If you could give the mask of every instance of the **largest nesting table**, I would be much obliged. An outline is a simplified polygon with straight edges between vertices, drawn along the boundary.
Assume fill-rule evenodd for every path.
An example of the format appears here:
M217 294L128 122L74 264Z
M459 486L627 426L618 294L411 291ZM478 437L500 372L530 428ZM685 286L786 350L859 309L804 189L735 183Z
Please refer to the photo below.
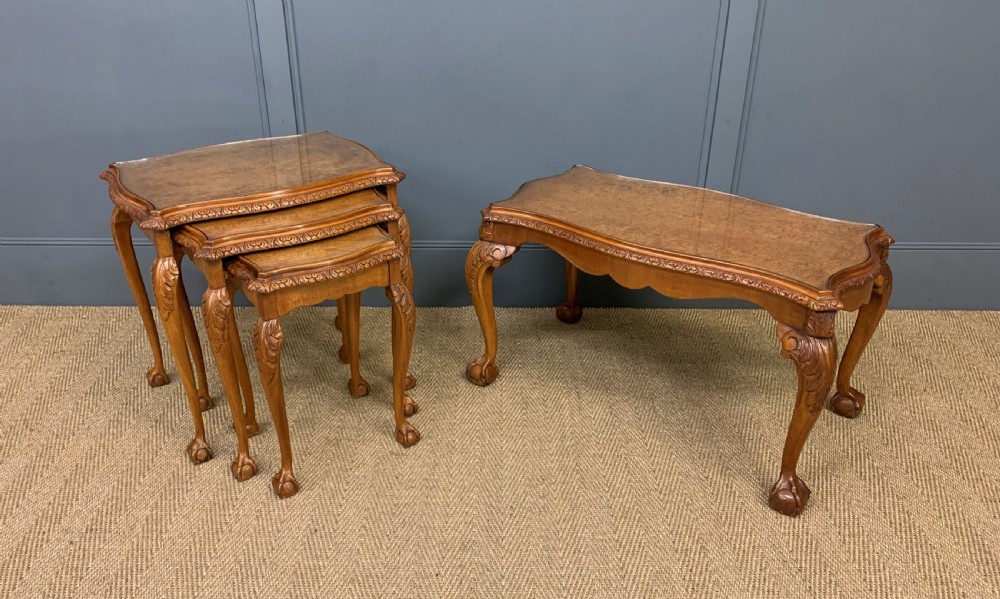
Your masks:
M782 455L780 476L769 492L768 503L775 510L791 517L802 512L811 492L795 472L799 456L836 376L836 393L829 404L834 412L848 418L860 414L866 397L850 385L851 376L888 303L892 284L891 270L886 262L892 239L881 227L814 216L728 194L693 187L629 178L578 166L560 175L527 183L510 198L485 208L478 242L472 247L466 262L466 279L485 340L485 353L467 365L467 377L482 387L497 378L497 333L492 297L493 270L508 261L523 243L534 242L550 247L566 259L568 299L556 312L561 321L576 322L582 314L575 297L578 271L609 276L627 288L651 287L662 294L680 298L738 298L759 304L776 320L781 355L794 361L798 376L798 392ZM860 311L837 373L834 322L837 311Z

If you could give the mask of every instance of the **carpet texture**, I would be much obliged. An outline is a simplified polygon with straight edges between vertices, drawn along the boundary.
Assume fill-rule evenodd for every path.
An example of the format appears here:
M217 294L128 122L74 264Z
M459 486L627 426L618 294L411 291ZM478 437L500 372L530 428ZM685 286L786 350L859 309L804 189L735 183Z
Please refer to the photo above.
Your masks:
M348 368L336 359L335 308L302 309L284 318L283 370L300 494L281 502L268 484L279 458L265 399L257 387L261 434L250 442L261 472L240 484L228 472L236 441L213 366L208 377L218 407L204 415L216 458L196 468L185 457L192 426L176 372L168 359L169 385L151 390L143 377L152 362L136 310L129 308L0 308L0 597L135 597L990 597L1000 588L1000 313L889 312L856 372L855 383L870 399L864 415L851 422L824 411L803 453L798 472L814 491L806 513L793 520L768 509L765 494L775 478L795 392L794 366L779 357L773 322L760 310L586 310L579 325L562 325L548 309L499 310L501 376L483 389L464 380L464 364L481 352L481 335L472 309L418 309L418 329L411 369L420 382L412 394L422 410L411 420L424 436L411 450L396 445L391 425L389 311L363 309L362 368L372 388L369 397L354 399L346 391ZM837 333L843 348L853 321L842 314ZM245 337L255 316L244 308L238 316Z

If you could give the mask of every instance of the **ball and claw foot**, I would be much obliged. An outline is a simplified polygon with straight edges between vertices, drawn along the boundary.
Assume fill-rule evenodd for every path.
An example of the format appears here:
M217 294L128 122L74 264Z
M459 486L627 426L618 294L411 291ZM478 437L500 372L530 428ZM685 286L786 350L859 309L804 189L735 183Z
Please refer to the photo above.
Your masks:
M154 366L149 369L146 374L147 383L151 387L157 387L165 385L169 382L169 378L163 370L159 370Z
M191 462L196 465L201 464L209 460L213 457L212 450L204 440L195 438L191 441L187 447L188 456Z
M242 482L251 478L257 473L257 466L255 462L249 455L243 454L238 454L231 464L231 472L236 480Z
M811 492L805 483L795 475L790 476L782 475L773 486L769 494L768 503L771 508L784 515L794 517L802 513L810 496Z
M368 395L370 388L368 382L362 378L356 384L353 379L349 379L347 383L348 390L352 396L356 398Z
M574 324L580 321L582 317L582 307L578 305L571 305L564 303L558 306L556 310L557 319L567 324Z
M415 377L411 374L408 373L406 378L405 389L410 390L416 387L417 382Z
M258 434L260 430L259 426L257 422L245 422L244 426L248 437L252 437Z
M416 414L419 410L419 405L413 400L408 396L404 396L404 414L406 417L410 417Z
M410 447L416 444L420 439L420 433L414 426L408 423L405 423L396 428L396 439L398 443L404 447Z
M854 388L850 388L847 394L836 393L831 399L829 406L831 411L840 416L847 418L856 418L863 410L865 403L865 398L864 394Z
M293 472L285 470L279 470L272 478L272 487L275 494L281 499L286 499L296 494L299 490L299 484L296 479Z
M347 349L345 345L341 345L339 349L338 354L340 361L345 364L349 364L349 358Z
M492 361L488 362L486 356L481 356L468 364L466 373L469 380L473 383L480 386L484 386L488 385L494 381L499 373L498 367Z
M208 396L201 396L198 398L199 406L200 410L204 412L213 408L214 407L214 403L212 398Z

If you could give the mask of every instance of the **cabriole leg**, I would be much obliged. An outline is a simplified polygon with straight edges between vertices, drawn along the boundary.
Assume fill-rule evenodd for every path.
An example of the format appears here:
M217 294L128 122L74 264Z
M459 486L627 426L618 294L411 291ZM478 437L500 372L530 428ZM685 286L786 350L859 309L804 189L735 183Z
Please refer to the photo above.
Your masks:
M300 488L292 469L292 451L280 369L280 352L283 339L283 334L278 319L268 320L258 319L253 334L253 343L261 379L269 406L281 454L281 468L272 476L272 487L275 494L282 499L295 495Z
M152 311L133 247L131 233L132 219L117 207L112 211L111 226L114 243L118 254L129 286L139 311L153 356L153 366L147 370L146 376L147 382L152 388L166 384L169 380L164 368L162 351Z
M782 356L793 360L798 376L798 390L792 418L789 426L783 451L779 478L770 490L768 502L771 508L785 515L796 516L802 512L810 496L810 488L796 475L796 467L803 447L822 407L833 380L836 357L835 339L831 338L818 338L779 323L777 328Z
M178 309L182 322L189 354L194 363L195 370L197 374L197 390L200 409L204 411L213 408L213 402L209 394L207 386L207 377L204 359L199 337L184 285L182 276L178 277L177 286ZM181 259L177 258L178 267Z
M416 318L414 303L408 287L402 283L394 283L387 288L387 295L392 304L393 389L393 399L396 441L404 447L415 445L420 439L420 432L406 420L408 414L417 413L416 403L407 395L405 388Z
M886 310L892 290L892 274L888 264L883 264L882 271L874 283L870 301L862 306L859 310L855 325L843 354L836 381L836 392L830 402L830 410L843 417L854 418L860 414L865 404L865 395L850 384L852 375L859 360Z
M483 333L485 346L484 354L467 365L467 376L470 381L481 386L489 385L499 375L496 360L498 342L493 297L493 270L508 261L518 248L480 240L474 244L467 258L465 272L468 289Z
M179 269L177 262L172 256L161 256L154 261L152 272L153 287L159 313L167 333L170 348L182 380L183 389L188 401L195 429L195 437L189 444L187 450L190 460L196 464L200 464L212 458L212 452L205 438L205 433L198 393L187 350L182 316L178 312L177 305L179 301L178 295Z
M202 316L230 410L238 442L238 452L231 465L231 471L236 480L243 481L253 477L258 468L249 453L247 429L244 420L244 410L240 395L240 387L236 370L230 337L229 319L232 307L227 288L208 288L203 297Z
M230 344L243 401L245 427L249 436L254 436L260 431L255 415L255 405L252 385L240 336L234 312L231 308L228 312L228 324Z

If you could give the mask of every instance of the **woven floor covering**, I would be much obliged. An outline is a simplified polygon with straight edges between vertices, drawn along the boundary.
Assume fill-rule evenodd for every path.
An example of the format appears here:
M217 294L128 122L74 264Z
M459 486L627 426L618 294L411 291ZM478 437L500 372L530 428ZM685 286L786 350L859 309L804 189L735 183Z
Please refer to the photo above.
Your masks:
M215 459L194 467L183 452L193 430L177 372L168 359L169 385L153 389L144 381L151 354L135 308L0 307L0 586L0 597L117 597L990 597L1000 590L1000 312L888 312L854 377L870 403L856 421L823 411L803 453L798 472L814 491L803 516L780 516L766 506L766 492L775 479L797 384L793 364L779 356L773 321L761 310L587 310L577 326L559 323L552 309L499 309L501 376L485 389L464 380L465 362L481 353L481 334L472 308L420 309L412 364L420 412L411 419L424 435L417 446L405 450L393 440L388 309L364 308L362 319L362 365L372 393L356 400L345 390L349 369L336 358L335 308L300 309L285 317L282 365L300 494L284 501L273 496L269 478L278 466L278 449L264 395L257 389L261 434L250 441L260 472L241 484L228 473L236 443L213 362L209 357L209 387L218 404L204 415ZM846 343L853 315L838 317L840 347ZM255 313L240 309L239 325L247 338Z

